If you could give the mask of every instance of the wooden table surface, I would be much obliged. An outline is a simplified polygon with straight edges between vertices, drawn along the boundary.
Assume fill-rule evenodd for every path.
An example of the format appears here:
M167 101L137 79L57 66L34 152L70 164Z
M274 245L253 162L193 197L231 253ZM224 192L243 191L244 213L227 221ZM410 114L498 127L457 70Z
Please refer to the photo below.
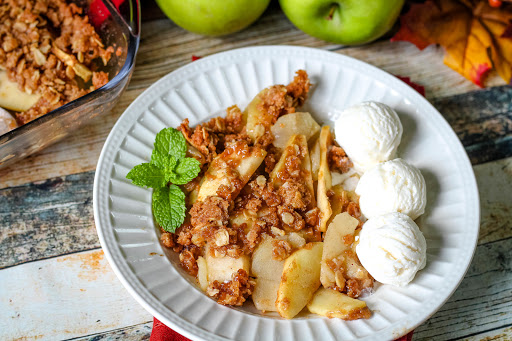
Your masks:
M444 65L442 48L432 46L422 51L405 42L391 43L388 37L362 47L341 47L309 37L293 27L280 10L275 0L257 23L243 31L223 38L206 38L185 32L163 16L153 1L143 1L142 37L135 70L130 84L115 110L102 116L64 140L0 172L0 340L57 340L62 339L85 340L135 340L148 339L152 328L152 317L127 292L111 270L101 249L94 225L92 203L92 190L95 166L105 139L115 122L128 105L149 86L163 76L181 66L191 62L192 55L203 56L235 48L256 45L284 44L315 47L354 57L396 75L406 76L426 87L426 96L443 115L458 135L470 156L480 191L481 221L479 242L471 267L456 292L440 310L414 332L414 340L512 340L512 88L493 76L488 89L480 89Z

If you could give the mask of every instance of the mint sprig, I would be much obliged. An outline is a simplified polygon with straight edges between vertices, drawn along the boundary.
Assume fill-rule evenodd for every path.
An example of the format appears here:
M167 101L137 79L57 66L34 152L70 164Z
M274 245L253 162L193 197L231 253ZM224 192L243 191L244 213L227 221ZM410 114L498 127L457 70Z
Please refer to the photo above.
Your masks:
M201 163L193 158L186 157L187 148L187 144L185 139L181 132L173 128L163 128L156 136L150 162L141 164L134 167L126 176L134 184L141 187L153 188L152 203L153 213L157 222L165 231L174 232L184 221L186 209L185 202L185 195L177 185L182 185L187 183L194 179L199 173L201 169Z

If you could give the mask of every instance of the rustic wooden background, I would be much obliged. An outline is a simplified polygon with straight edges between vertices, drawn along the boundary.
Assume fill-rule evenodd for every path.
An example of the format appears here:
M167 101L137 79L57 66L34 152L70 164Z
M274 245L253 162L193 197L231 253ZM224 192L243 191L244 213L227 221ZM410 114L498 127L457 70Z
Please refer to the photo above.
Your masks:
M244 31L223 38L207 38L185 32L165 17L152 1L143 1L143 20L141 44L132 81L114 112L106 113L63 141L0 172L0 340L51 340L62 339L85 340L149 340L153 318L132 299L112 272L101 250L94 226L92 206L92 189L95 166L103 144L114 123L127 106L152 83L177 68L191 62L192 55L201 56L244 46L279 44L310 46L354 57L397 75L406 76L425 87L427 97L449 122L463 143L471 159L479 186L481 205L481 226L479 242L473 262L459 288L442 309L416 330L413 340L512 340L512 154L512 88L495 76L490 79L490 88L482 90L442 64L443 50L433 45L421 52L409 43L389 43L389 36L362 47L340 47L309 37L293 27L280 10L276 0L256 23Z

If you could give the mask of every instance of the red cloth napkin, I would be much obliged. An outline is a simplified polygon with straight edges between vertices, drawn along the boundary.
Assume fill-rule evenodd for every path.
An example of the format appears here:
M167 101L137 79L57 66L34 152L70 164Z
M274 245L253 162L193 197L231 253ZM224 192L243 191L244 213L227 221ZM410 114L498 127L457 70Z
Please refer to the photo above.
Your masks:
M162 323L158 319L154 318L154 323L152 332L150 337L150 341L190 341L189 339L179 334ZM410 333L394 341L412 341L413 330Z

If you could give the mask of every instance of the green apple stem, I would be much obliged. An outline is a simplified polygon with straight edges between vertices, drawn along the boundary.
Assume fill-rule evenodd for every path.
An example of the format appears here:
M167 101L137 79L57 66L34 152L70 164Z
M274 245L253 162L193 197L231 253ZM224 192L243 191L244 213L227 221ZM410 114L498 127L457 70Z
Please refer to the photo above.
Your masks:
M335 3L334 3L331 8L327 17L326 16L326 20L332 20L333 16L335 11L339 5Z

